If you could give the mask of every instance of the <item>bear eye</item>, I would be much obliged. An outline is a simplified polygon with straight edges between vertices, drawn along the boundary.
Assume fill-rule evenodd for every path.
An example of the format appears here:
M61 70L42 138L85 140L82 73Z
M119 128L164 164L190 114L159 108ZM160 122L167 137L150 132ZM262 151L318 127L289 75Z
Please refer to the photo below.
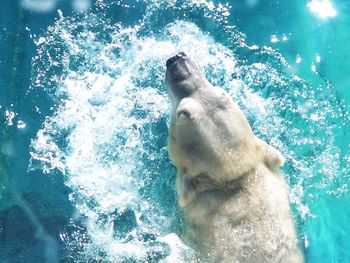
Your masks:
M182 109L177 111L177 116L178 118L183 117L189 118L191 117L190 112L186 109Z

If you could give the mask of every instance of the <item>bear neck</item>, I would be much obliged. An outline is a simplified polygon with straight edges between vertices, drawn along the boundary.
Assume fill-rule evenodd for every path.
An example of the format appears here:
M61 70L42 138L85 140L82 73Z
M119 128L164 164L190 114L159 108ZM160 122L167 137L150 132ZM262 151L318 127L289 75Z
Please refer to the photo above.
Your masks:
M241 195L246 195L246 196L250 194L250 189L258 184L258 173L256 169L251 169L234 179L229 181L219 183L215 183L210 187L205 186L197 188L197 193L195 199L188 205L187 209L191 210L193 208L206 202L207 197L209 196L216 200L221 204L231 199ZM210 206L206 206L208 210L211 210Z

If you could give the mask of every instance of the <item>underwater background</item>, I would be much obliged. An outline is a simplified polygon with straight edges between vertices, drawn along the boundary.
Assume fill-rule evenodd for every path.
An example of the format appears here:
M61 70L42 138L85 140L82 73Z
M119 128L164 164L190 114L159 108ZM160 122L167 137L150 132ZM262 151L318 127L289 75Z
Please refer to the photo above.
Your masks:
M349 119L350 97L350 2L343 0L235 0L229 1L181 0L135 1L99 0L0 0L0 114L2 119L0 133L0 262L191 262L195 253L180 239L183 227L174 189L175 168L170 163L167 151L167 126L169 122L169 102L164 82L165 60L179 51L184 51L202 68L210 82L226 90L245 113L257 135L281 151L287 160L282 171L291 187L289 196L297 223L300 241L307 262L350 262L350 124Z

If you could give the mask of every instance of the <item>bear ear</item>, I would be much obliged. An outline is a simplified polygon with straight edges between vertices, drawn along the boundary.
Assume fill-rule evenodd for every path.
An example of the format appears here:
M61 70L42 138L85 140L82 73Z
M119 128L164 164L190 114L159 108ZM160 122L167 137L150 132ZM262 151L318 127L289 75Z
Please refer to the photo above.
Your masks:
M178 202L180 207L185 207L192 201L196 194L196 191L192 188L189 180L187 177L187 175L180 172L179 172L176 178L176 189L178 197Z
M260 148L261 155L264 162L268 168L274 171L275 170L284 164L284 158L280 152L272 146L267 144L266 142L258 138L257 139L258 143L258 147Z

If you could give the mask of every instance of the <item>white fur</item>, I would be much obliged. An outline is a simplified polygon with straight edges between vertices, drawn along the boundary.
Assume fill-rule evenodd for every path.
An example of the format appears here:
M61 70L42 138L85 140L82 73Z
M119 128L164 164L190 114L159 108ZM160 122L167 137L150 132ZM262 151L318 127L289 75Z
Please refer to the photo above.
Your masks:
M303 262L303 257L297 241L297 237L288 199L288 187L278 169L284 162L283 158L277 150L255 136L245 116L225 91L211 85L197 67L189 58L186 57L173 63L167 70L166 81L172 102L172 111L169 132L169 151L172 161L177 168L176 188L179 204L183 209L186 223L185 238L190 245L198 251L200 259L206 262L269 262L298 263Z

